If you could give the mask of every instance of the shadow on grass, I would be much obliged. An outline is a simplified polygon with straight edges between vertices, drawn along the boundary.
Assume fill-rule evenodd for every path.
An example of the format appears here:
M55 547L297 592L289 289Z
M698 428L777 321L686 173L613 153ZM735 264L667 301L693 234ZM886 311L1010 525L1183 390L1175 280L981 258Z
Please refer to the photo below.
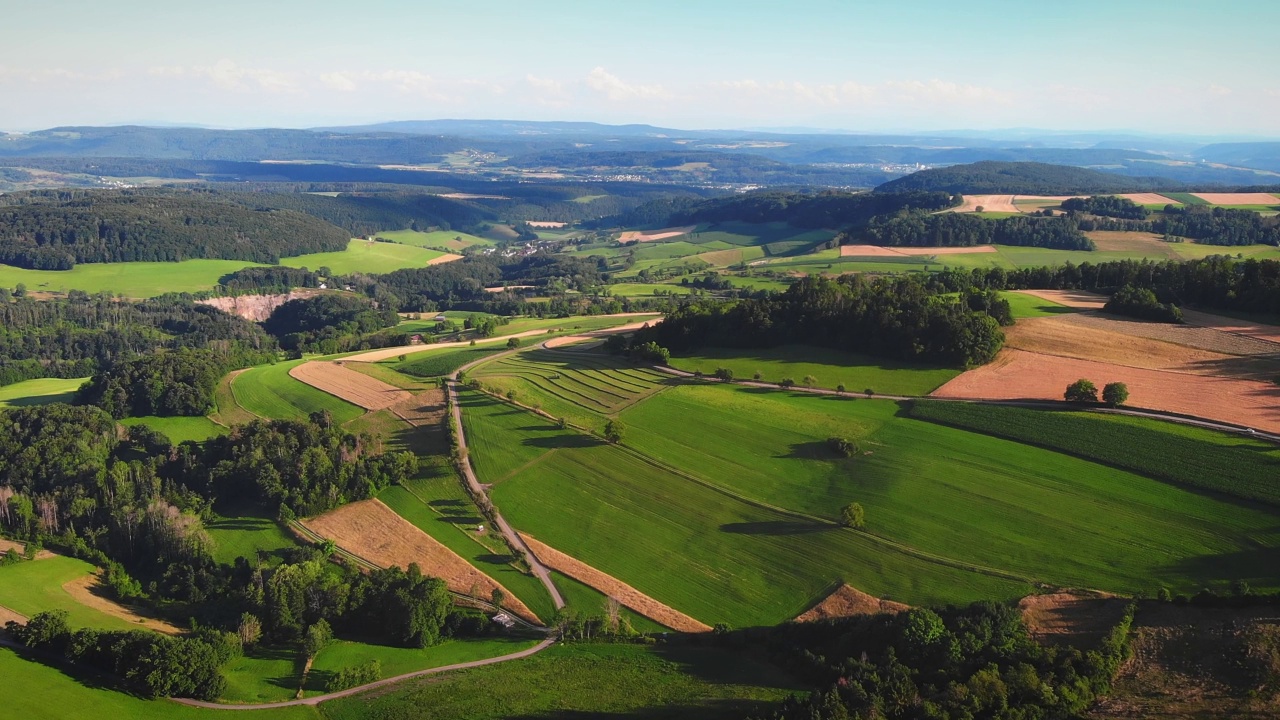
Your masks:
M532 447L551 449L575 449L590 448L605 445L604 441L590 436L577 434L565 434L552 436L525 439L522 444Z
M475 525L483 522L483 518L479 516L470 515L472 516L447 516L438 518L438 521L456 525Z
M441 510L445 508L456 508L465 507L469 504L459 499L442 499L440 500L432 500L427 503L430 507L437 510Z
M506 554L484 554L475 556L474 560L484 563L496 565L508 565L516 560L515 556Z
M723 532L735 534L754 535L796 535L835 530L835 526L814 522L788 521L760 521L756 522L730 523L721 525L719 529Z

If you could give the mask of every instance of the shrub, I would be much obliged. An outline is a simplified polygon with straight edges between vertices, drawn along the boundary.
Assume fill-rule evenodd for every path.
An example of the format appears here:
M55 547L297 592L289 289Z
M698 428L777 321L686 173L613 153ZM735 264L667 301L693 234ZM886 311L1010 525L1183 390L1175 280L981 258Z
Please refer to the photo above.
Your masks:
M836 454L846 458L851 457L857 453L858 447L855 442L847 438L833 436L827 439L828 447Z
M330 678L325 687L326 692L334 692L374 682L381 676L381 663L377 659L361 664L344 668Z
M714 375L719 379L726 382L730 382L734 380L734 372L729 368L716 368Z
M863 507L858 503L851 503L841 508L841 523L846 527L856 529L861 529L865 527L865 512Z
M778 385L783 388L791 388L795 386L795 380L789 377L785 377L779 381Z
M1104 403L1111 407L1117 407L1125 404L1129 396L1126 384L1121 382L1113 382L1104 386L1102 396Z
M1085 402L1096 403L1098 400L1098 392L1096 387L1090 380L1084 379L1080 379L1067 386L1064 396L1064 399L1069 402L1076 402L1081 403Z

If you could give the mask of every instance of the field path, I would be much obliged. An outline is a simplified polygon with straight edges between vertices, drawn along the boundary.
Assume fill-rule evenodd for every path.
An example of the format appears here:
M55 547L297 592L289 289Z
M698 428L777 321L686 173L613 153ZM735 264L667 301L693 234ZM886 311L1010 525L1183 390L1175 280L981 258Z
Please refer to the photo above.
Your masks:
M27 617L15 611L0 605L0 628L8 623L13 622L19 624L25 624L28 619Z
M491 665L526 658L543 651L557 641L556 637L551 637L528 649L502 656L438 667L407 673L345 690L296 700L258 704L224 704L184 698L170 698L174 702L194 707L219 710L257 710L298 706L314 706L326 701L350 696L410 679L430 675Z
M62 587L76 602L102 613L137 625L141 628L172 636L182 635L185 631L163 620L139 615L128 607L94 593L92 588L99 583L100 571L96 571L65 583Z

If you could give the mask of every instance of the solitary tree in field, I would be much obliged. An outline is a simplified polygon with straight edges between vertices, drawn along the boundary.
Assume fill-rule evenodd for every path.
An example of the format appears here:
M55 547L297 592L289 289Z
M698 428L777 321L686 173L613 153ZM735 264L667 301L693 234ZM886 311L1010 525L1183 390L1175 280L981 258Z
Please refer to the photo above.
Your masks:
M837 394L843 395L846 391L846 387L842 382L836 386L836 390Z
M260 620L254 615L246 612L242 614L237 630L237 634L243 646L250 647L256 644L262 636L262 628Z
M851 457L857 453L858 447L854 441L843 437L834 436L827 439L828 447L835 453L843 457Z
M818 382L816 377L812 375L806 375L802 380L804 387L809 388L813 388Z
M841 521L844 526L855 529L861 529L865 527L865 512L862 506L858 503L851 503L841 508Z
M502 609L506 599L506 593L500 588L494 587L491 593L491 598L492 604L500 610Z
M520 338L513 337L508 340L506 345L508 349L515 349L521 347L521 342Z
M327 620L321 619L308 627L304 635L303 646L307 659L314 659L324 647L328 645L333 637L331 628Z
M730 382L734 380L734 373L731 368L717 368L714 375L719 379L726 382Z
M788 377L780 380L778 385L783 388L791 388L795 386L795 383L794 379Z
M1096 387L1090 380L1084 379L1080 379L1067 386L1064 396L1065 400L1069 402L1089 402L1096 403L1098 400L1098 392Z
M1118 407L1125 404L1129 396L1126 384L1121 382L1113 382L1104 386L1102 396L1104 403L1111 407Z
M614 420L609 420L604 429L604 435L607 441L611 443L616 444L620 442L623 436L623 426L618 422Z

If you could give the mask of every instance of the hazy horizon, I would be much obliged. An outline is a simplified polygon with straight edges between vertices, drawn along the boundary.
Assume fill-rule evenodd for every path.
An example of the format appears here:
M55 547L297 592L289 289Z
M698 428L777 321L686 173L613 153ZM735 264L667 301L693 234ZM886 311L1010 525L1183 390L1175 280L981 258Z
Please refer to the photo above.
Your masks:
M683 129L790 127L873 133L984 132L998 129L1053 128L1052 132L1104 132L1255 137L1280 137L1280 53L1272 38L1280 22L1280 3L1238 2L1225 8L1197 0L1170 5L1142 0L1120 4L1093 0L1045 7L985 0L965 4L922 2L906 7L828 0L789 3L653 0L640 5L607 7L576 1L530 3L499 0L476 7L374 0L355 6L328 1L257 4L236 0L201 6L140 0L125 5L58 0L10 9L5 20L11 39L0 51L0 128L22 132L64 125L186 124L233 128L333 126L431 118L488 118L648 124Z

